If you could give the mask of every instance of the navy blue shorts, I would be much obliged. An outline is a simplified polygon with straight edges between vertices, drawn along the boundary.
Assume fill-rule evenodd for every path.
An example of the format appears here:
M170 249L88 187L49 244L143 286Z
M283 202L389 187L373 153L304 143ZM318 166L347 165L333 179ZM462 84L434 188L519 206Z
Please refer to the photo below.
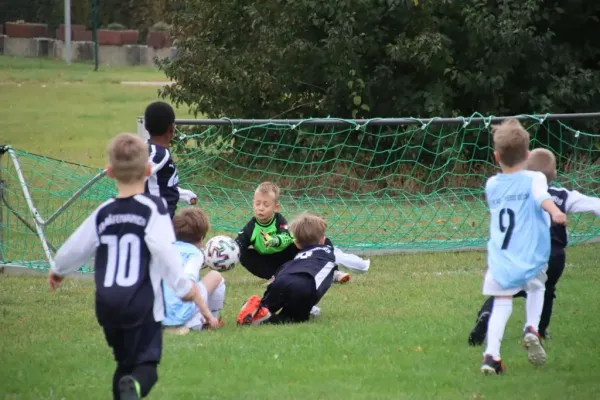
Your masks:
M135 327L126 328L112 327L103 327L107 343L113 349L114 357L119 366L128 367L132 367L144 363L159 363L161 358L162 350L162 324L155 321L151 312L149 318L139 325Z

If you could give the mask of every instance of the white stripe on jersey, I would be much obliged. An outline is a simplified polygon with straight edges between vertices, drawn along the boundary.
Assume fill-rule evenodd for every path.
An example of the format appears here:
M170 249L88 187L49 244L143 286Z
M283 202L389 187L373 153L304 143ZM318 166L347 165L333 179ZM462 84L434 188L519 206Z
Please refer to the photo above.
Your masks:
M331 272L331 271L335 266L336 265L332 262L328 262L316 275L314 279L315 279L316 289L318 290L321 285L325 279Z
M149 193L156 196L161 197L160 190L158 183L158 179L157 172L166 164L169 159L170 154L168 150L165 150L165 155L162 160L158 163L153 162L156 155L157 150L156 145L151 144L151 151L149 157L149 161L151 164L151 173L148 178L148 189Z

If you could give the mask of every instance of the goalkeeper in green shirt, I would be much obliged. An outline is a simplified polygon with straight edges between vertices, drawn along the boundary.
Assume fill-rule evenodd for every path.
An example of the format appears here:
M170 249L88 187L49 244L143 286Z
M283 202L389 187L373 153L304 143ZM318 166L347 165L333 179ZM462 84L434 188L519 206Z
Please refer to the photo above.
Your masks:
M294 243L294 239L288 230L287 221L278 211L280 206L279 201L280 190L278 186L270 182L263 182L257 188L254 195L253 204L254 216L239 233L236 240L240 249L240 262L251 274L264 279L271 279L283 264L295 258L299 251ZM341 264L364 273L369 269L370 262L354 255L344 253L335 247L336 263ZM337 270L334 276L334 282L344 283L350 281L350 274ZM330 240L326 238L326 244L333 246Z

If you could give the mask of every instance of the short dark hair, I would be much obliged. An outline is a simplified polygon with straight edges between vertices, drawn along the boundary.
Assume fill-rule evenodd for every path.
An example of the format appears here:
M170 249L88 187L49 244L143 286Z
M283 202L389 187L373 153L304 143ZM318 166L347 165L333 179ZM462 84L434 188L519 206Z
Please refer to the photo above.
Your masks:
M144 118L145 128L151 136L160 136L164 135L175 121L175 113L172 107L164 102L159 101L152 103L146 108Z

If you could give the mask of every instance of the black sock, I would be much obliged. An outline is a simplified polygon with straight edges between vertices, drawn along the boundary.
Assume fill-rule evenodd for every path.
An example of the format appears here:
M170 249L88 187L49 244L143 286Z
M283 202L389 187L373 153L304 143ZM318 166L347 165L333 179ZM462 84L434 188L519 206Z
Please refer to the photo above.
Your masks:
M136 365L131 373L133 377L140 385L141 396L146 397L149 393L152 388L158 380L157 369L157 363L143 363L143 364Z

